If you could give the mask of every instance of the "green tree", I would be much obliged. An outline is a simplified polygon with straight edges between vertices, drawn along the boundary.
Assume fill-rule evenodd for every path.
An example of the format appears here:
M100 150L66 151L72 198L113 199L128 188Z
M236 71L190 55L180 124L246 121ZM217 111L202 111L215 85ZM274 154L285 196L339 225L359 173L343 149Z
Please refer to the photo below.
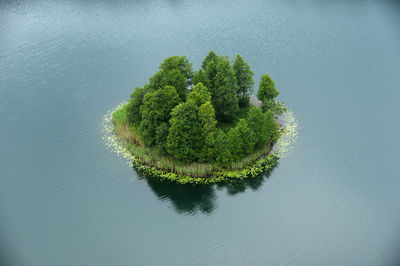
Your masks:
M206 70L208 63L214 60L218 57L216 53L214 51L210 51L203 61L201 66L203 70Z
M192 78L192 83L195 84L201 83L207 87L209 87L209 84L210 82L205 71L203 69L199 69L201 70L195 72L194 75L193 80Z
M155 91L165 87L167 84L166 77L165 79L166 73L162 70L157 71L151 78L150 76L148 87L150 91Z
M251 153L254 149L254 141L252 137L251 132L249 128L245 119L240 119L236 126L228 131L228 139L230 150L232 157L233 161L237 161L245 155Z
M271 123L267 118L262 112L260 108L254 106L252 107L251 107L248 113L247 122L248 126L251 131L251 136L255 145L255 147L260 147L267 143L270 137L268 133L269 124L267 123Z
M198 117L198 108L193 102L189 101L180 104L173 109L171 113L170 126L169 134L167 140L167 150L169 154L179 160L187 162L195 162L198 158L198 154L202 149L203 144L202 141L202 127Z
M203 148L199 155L199 160L202 162L210 162L213 160L215 151L214 148L216 132L217 132L216 126L217 122L215 118L215 111L210 101L207 101L199 107L198 115L200 122L202 126L202 130Z
M130 96L130 100L129 100L127 109L129 121L132 125L138 126L140 124L141 118L140 111L140 107L142 104L144 96L147 92L146 88L136 87Z
M276 116L282 115L283 113L287 111L287 109L283 103L279 101L277 101L273 99L271 99L264 101L261 105L261 109L265 112L270 111Z
M206 79L208 88L209 88L212 95L213 96L215 92L216 88L215 83L215 78L218 72L217 67L219 59L219 57L215 57L207 63L205 71Z
M214 88L210 90L212 97L212 103L215 109L218 121L223 122L229 122L233 120L236 116L239 106L238 104L236 79L228 58L222 57L218 57L216 67L217 72L213 80ZM211 61L207 66L207 70L211 65L213 65L215 61Z
M175 70L168 71L166 75L167 85L172 86L175 88L181 100L184 101L188 92L187 87L187 82L188 82L185 78L185 76L177 69L173 69Z
M156 74L151 77L149 81L149 88L154 91L157 90L164 88L166 86L171 86L175 88L181 100L184 101L188 91L187 90L187 82L185 76L181 73L179 69L174 69L167 71L163 70L159 70Z
M266 121L266 130L265 132L267 140L273 142L277 141L279 137L279 123L275 120L274 115L272 111L268 111L264 114Z
M254 84L253 77L254 73L250 70L250 66L244 61L242 57L238 54L235 59L233 64L233 68L237 82L238 87L237 94L239 101L239 106L242 107L248 107L249 105L250 94L252 93L252 88Z
M178 70L184 77L186 82L186 86L184 87L191 85L191 81L193 77L192 65L189 61L185 56L173 56L166 58L162 64L160 65L160 69L168 73L174 70Z
M168 123L170 116L171 111L180 101L179 96L173 86L167 86L163 88L156 91L151 91L144 95L143 103L140 108L140 113L142 118L139 127L139 131L144 139L146 145L150 146L154 144L155 140L157 127L163 123Z
M228 57L220 56L216 59L216 74L214 80L214 84L216 88L223 86L227 86L232 87L236 92L237 86L237 81L232 66L230 65L230 61Z
M238 108L239 110L238 104L238 100L236 95L232 89L226 86L223 86L218 88L217 93L213 99L212 100L213 105L216 111L216 116L219 122L227 123L230 122L234 120L237 114Z
M193 87L187 98L187 101L193 101L194 104L198 106L200 106L205 103L211 100L211 95L207 88L201 83L197 83L197 85Z
M218 164L218 165L225 166L225 167L230 165L233 161L233 159L230 148L230 144L228 139L227 134L225 134L223 130L219 129L216 134L215 142L215 146L214 150L215 154L215 159Z
M266 74L261 77L260 85L259 83L259 88L257 94L257 98L264 103L268 101L273 99L279 95L279 93L275 87L275 83L268 74Z

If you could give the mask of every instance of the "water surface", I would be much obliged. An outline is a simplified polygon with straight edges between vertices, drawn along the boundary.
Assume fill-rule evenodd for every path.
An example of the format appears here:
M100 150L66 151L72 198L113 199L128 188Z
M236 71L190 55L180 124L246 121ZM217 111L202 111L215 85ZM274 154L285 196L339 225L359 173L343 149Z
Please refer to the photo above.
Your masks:
M400 2L371 0L335 1L187 1L1 1L0 11L0 261L21 265L353 265L397 265L400 260L400 163L398 152L400 145ZM279 97L294 111L301 127L297 144L292 154L282 160L269 177L227 185L192 187L175 185L142 178L121 159L106 149L102 137L101 125L103 114L128 98L133 87L143 85L166 56L187 55L197 69L209 49L232 58L239 52L252 67L257 83L262 74L268 73L274 78L281 93Z

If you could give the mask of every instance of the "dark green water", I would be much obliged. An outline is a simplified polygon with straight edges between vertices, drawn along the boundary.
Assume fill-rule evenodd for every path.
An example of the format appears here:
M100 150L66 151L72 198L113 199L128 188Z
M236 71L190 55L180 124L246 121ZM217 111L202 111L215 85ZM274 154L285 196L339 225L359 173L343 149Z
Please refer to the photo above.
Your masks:
M400 2L371 0L335 1L187 1L0 1L0 262L18 265L358 265L397 265L400 261L400 67ZM292 154L283 160L269 177L227 186L201 187L184 187L141 179L127 164L105 148L101 124L103 115L128 97L133 87L143 85L166 56L187 54L196 68L210 49L232 58L239 52L251 65L258 83L260 75L267 72L275 79L283 100L295 113L300 125L298 141Z

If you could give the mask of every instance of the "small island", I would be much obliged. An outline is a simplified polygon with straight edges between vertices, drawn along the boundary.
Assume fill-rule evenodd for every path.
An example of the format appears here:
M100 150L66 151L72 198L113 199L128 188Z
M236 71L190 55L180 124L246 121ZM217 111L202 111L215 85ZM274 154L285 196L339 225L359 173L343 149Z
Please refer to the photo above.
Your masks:
M228 57L218 55L212 50L204 59L198 71L192 71L192 65L185 56L174 56L166 58L157 71L143 87L135 87L128 102L122 105L112 113L112 121L116 135L131 155L133 164L136 169L147 176L164 179L184 184L214 183L257 176L272 170L279 160L279 155L273 151L273 147L285 129L278 121L279 116L287 110L284 104L275 100L279 94L274 82L268 74L261 76L256 99L252 96L254 83L251 69L241 56L237 55L232 65Z

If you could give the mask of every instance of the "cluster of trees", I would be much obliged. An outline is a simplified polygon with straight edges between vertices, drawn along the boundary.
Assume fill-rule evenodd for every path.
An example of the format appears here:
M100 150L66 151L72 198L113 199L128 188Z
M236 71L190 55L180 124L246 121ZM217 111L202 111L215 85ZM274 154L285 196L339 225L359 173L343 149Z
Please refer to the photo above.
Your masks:
M191 63L183 56L173 56L168 58L161 64L157 73L151 77L145 86L135 88L130 98L127 108L130 122L137 130L147 146L155 146L160 153L169 155L180 161L216 163L225 166L237 161L257 148L264 146L278 137L278 124L275 120L273 111L269 107L279 93L276 89L273 81L267 74L262 77L256 97L262 102L262 109L250 105L249 101L254 83L253 74L249 66L240 55L237 55L232 65L228 57L218 56L215 52L211 51L202 62L201 68L193 73ZM227 128L222 125L233 125ZM246 115L239 118L240 113Z

